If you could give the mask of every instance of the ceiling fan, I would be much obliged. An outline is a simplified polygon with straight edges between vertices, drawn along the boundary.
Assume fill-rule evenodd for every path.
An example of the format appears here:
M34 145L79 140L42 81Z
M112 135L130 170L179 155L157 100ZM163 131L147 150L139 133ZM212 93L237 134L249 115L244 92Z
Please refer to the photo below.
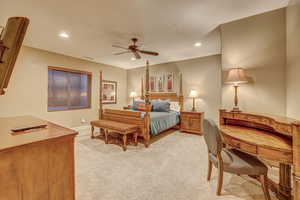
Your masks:
M151 55L154 56L158 56L159 54L159 53L151 51L141 50L140 51L139 46L136 45L136 44L138 40L137 38L133 38L131 39L132 41L134 43L127 48L120 46L116 45L112 45L113 47L118 48L119 48L127 50L127 51L122 52L114 54L115 55L119 55L127 53L133 53L135 57L135 59L141 59L140 53L145 54Z

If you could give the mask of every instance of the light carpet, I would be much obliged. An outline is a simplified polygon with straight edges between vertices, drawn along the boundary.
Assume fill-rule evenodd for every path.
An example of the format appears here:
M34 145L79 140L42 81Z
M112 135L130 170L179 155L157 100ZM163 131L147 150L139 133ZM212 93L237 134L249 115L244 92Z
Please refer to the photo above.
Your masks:
M76 192L77 200L216 200L264 200L263 194L259 183L251 179L225 173L222 194L221 196L216 196L216 188L217 172L214 168L211 182L206 182L207 170L207 149L203 137L195 135L181 133L177 131L166 136L151 144L150 148L146 148L141 143L137 146L128 146L127 152L123 152L122 148L116 145L110 144L105 144L102 140L96 139L91 140L89 136L79 136L76 140ZM80 135L86 135L81 131Z

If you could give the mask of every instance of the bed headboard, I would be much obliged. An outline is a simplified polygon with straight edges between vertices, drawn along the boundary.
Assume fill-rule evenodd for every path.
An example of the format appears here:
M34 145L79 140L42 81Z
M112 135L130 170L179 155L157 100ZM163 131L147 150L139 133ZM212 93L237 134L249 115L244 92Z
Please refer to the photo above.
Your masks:
M149 100L159 99L163 100L178 101L179 103L179 95L178 97L176 93L150 93L149 96Z
M183 106L183 97L178 95L176 94L178 93L164 93L158 92L160 93L149 93L149 95L148 99L151 100L159 100L157 99L164 100L169 100L173 102L177 102L181 105L179 106ZM145 99L145 96L142 96L141 99Z
M164 100L169 100L174 102L178 102L180 106L181 110L183 110L184 106L184 101L182 83L182 74L180 74L179 88L179 94L178 96L176 92L152 92L152 94L149 90L149 63L147 60L146 71L146 77L145 86L146 92L144 92L144 82L142 77L141 84L141 99L143 99L147 102L151 100L159 99Z

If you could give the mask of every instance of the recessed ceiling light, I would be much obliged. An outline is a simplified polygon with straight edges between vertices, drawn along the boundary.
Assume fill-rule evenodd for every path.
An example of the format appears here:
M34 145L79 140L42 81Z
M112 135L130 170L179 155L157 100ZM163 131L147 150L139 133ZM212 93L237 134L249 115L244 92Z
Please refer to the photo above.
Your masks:
M137 59L134 57L131 58L132 62L133 61Z
M60 37L65 38L69 38L70 37L67 33L63 32L62 31L59 35Z
M202 43L198 42L194 44L195 47L199 47L202 46Z

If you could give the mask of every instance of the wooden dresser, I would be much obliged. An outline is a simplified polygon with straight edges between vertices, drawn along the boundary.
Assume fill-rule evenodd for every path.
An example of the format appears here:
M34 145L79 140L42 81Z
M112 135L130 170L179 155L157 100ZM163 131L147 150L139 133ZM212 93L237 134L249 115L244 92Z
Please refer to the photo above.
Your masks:
M243 152L258 156L259 158L272 161L278 163L279 169L279 184L269 179L268 182L270 188L276 195L279 200L291 200L294 195L294 200L300 200L300 123L294 119L266 114L249 113L241 112L242 113L229 112L225 110L220 110L220 128L224 141L229 148L233 148ZM294 194L292 194L292 175L291 166L293 166Z
M43 121L30 116L22 116L24 117L4 118L0 118L0 200L75 200L74 160L74 137L78 134L74 131L49 122ZM46 128L37 129L23 132L13 133L11 129L27 124L40 122L48 125Z
M180 113L181 122L180 131L185 132L198 134L202 134L203 129L202 126L204 117L204 113L202 112L201 112L182 111Z

